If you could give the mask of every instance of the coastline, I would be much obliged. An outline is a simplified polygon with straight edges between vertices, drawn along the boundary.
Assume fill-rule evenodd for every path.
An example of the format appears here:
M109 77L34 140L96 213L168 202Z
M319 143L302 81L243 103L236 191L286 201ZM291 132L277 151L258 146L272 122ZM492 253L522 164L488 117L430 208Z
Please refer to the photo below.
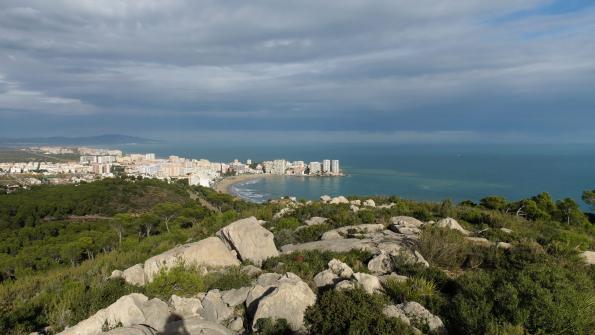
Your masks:
M231 187L236 184L242 182L254 179L264 178L268 176L265 174L244 174L246 175L241 175L225 177L219 180L213 185L213 189L219 192L236 196L238 196L231 191Z

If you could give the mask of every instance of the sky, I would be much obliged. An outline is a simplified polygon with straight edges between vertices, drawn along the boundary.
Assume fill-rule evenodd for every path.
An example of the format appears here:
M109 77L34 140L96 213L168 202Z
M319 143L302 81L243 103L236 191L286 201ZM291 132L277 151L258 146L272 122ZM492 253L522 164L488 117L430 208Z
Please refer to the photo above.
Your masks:
M371 1L347 0L331 1L127 0L1 0L0 5L0 137L53 136L84 136L115 133L162 139L198 138L221 141L242 141L248 138L263 141L327 141L418 142L595 143L595 0L461 0Z

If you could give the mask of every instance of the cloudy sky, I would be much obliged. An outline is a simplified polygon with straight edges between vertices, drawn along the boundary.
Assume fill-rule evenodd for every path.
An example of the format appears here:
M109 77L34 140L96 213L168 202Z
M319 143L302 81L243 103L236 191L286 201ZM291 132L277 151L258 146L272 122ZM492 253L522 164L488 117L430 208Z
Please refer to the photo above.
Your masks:
M296 136L329 140L429 141L595 142L595 0L493 0L281 1L51 0L1 0L0 5L0 136L88 135L118 133L158 138L193 136L198 135L231 138L255 133L265 138Z

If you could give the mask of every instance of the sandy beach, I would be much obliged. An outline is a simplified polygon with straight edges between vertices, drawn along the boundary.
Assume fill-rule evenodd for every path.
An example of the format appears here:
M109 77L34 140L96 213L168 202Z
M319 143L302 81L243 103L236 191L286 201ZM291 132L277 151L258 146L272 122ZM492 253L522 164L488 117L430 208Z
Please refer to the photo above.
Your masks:
M247 175L242 175L226 177L216 182L213 187L216 191L229 194L233 194L230 189L232 185L237 184L235 183L243 182L248 180L262 178L267 176L263 174L245 174Z

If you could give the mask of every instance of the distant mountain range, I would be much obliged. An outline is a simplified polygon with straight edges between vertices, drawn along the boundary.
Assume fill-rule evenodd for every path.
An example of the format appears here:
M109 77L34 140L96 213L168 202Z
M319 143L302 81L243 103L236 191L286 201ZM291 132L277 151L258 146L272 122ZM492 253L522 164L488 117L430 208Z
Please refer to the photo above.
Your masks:
M20 138L12 138L0 137L0 145L105 145L128 144L138 144L157 143L158 141L151 139L124 135L112 134L82 137L42 137Z

